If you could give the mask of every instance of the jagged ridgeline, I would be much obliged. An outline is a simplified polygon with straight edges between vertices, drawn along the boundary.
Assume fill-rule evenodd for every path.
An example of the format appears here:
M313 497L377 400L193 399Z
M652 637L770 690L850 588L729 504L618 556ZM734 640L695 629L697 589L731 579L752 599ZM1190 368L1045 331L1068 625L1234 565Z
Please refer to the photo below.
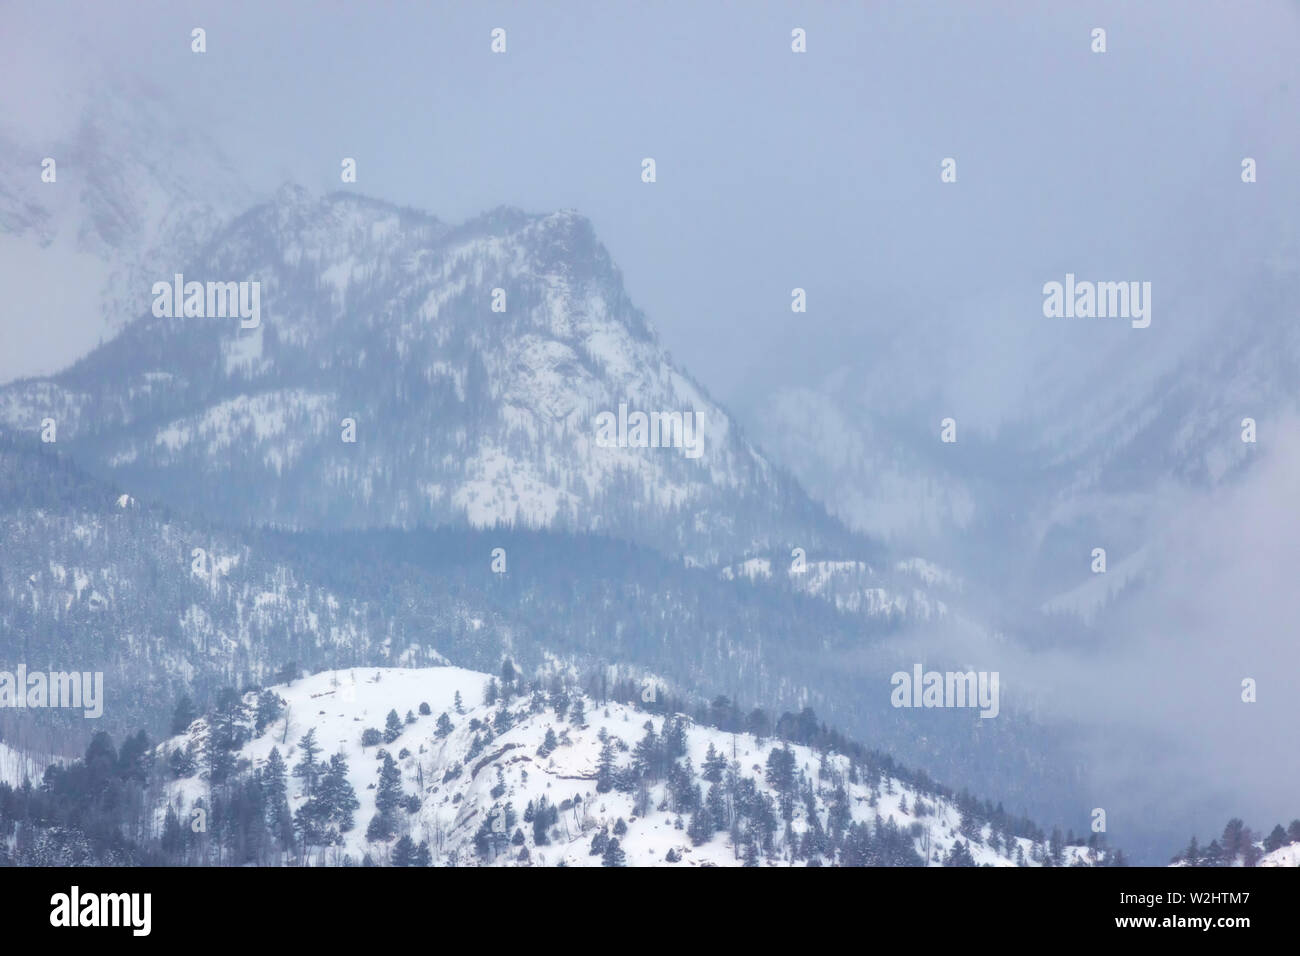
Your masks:
M171 264L157 276L170 306L174 281L260 283L260 317L254 329L238 318L139 316L113 339L56 377L15 383L0 391L0 424L32 434L47 417L57 423L59 443L93 471L121 482L136 494L241 523L323 528L432 526L461 521L608 533L713 565L757 547L843 545L854 539L756 448L700 384L675 365L623 288L621 276L587 220L569 211L542 216L502 208L456 228L418 212L340 193L318 201L288 187L225 227L194 259ZM622 404L634 413L698 415L703 451L697 458L680 448L606 447L593 423Z

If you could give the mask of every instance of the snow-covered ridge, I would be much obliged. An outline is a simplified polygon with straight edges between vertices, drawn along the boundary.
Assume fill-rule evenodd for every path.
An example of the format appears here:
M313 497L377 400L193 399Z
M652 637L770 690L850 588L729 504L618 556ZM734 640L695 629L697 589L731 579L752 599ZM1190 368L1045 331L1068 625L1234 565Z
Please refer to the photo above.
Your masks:
M727 411L673 361L623 289L621 276L587 220L569 210L539 216L502 208L452 228L423 213L344 193L319 198L288 186L220 231L195 260L159 272L260 282L263 321L255 330L219 320L157 318L144 311L122 334L55 379L22 381L0 390L0 424L30 435L47 416L58 421L58 440L88 467L107 469L142 494L186 506L218 495L221 486L277 482L281 494L254 497L221 518L298 527L416 526L449 523L551 527L619 534L712 566L725 556L794 539L810 542L842 532L738 430ZM625 405L630 413L693 414L699 423L700 454L598 440L596 419Z
M769 760L784 745L772 739L692 725L689 719L647 714L613 702L602 705L582 698L583 716L573 713L581 694L566 699L560 710L542 695L514 697L509 703L483 703L489 675L453 667L403 670L371 668L321 673L271 690L282 702L283 714L241 747L237 758L264 770L274 747L289 769L300 762L299 741L311 731L323 762L342 755L359 805L338 844L314 847L307 854L310 863L390 862L401 837L426 845L434 865L600 865L611 854L591 852L616 838L629 866L800 865L858 861L855 852L886 852L880 844L893 840L920 863L940 865L962 844L976 865L1036 865L1044 848L1022 837L1003 840L989 826L963 827L962 814L949 801L917 794L896 778L874 775L841 756L790 745L791 814L788 830L782 818L782 791L770 781ZM399 771L403 803L388 839L366 839L375 815L384 753L392 757ZM201 770L173 785L170 805L180 820L190 819L210 787ZM617 782L634 764L649 767L657 759L647 741L664 743L681 719L683 754L629 785ZM195 721L187 735L159 745L162 758L184 748L201 755L209 732L207 720ZM699 786L702 806L716 809L715 823L700 831L698 812L680 806L690 786ZM288 777L288 806L296 814L309 801L303 778ZM388 743L362 741L367 728L384 731L390 710L398 715L396 734ZM1066 863L1098 864L1101 853L1081 846L1063 847ZM753 816L732 809L740 804L766 808L770 835L766 840Z
M939 566L920 558L895 561L892 567L877 568L867 562L854 560L815 560L797 553L795 559L783 561L764 557L755 557L720 569L719 574L724 580L772 581L774 565L784 571L784 578L792 588L805 594L826 600L842 611L873 617L898 618L926 621L944 617L949 613L948 604L934 593L940 589L959 593L962 584L957 577ZM918 578L925 587L917 587L914 580Z

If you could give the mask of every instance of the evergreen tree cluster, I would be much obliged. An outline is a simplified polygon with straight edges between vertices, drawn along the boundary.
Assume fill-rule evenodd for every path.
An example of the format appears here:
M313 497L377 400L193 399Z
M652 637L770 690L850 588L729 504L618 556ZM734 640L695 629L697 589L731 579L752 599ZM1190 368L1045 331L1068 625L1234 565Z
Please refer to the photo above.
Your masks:
M1240 818L1233 818L1228 821L1221 835L1202 847L1194 835L1185 850L1173 856L1171 862L1193 867L1242 866L1252 867L1257 865L1264 855L1285 847L1300 843L1300 819L1292 820L1285 829L1279 822L1266 835L1252 831Z

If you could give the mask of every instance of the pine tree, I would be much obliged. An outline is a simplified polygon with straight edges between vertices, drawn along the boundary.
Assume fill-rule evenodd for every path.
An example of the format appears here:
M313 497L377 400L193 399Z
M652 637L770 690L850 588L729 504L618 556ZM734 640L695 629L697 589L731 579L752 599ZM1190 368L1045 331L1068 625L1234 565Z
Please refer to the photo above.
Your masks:
M613 744L608 738L602 743L597 766L597 780L596 791L602 793L609 792L614 786L614 764L615 758Z
M729 815L722 788L719 784L715 783L710 785L707 796L705 801L709 817L713 824L715 830L720 831L728 830L729 824Z
M368 842L385 842L394 836L393 820L391 816L383 813L375 813L367 827L365 837Z
M403 835L394 845L391 856L391 862L394 867L409 867L415 865L416 852L414 843L408 835Z
M1206 866L1215 867L1222 865L1224 859L1222 849L1217 839L1212 841L1207 847L1203 858Z
M777 792L783 819L788 823L792 820L795 794L795 757L787 742L783 748L774 748L769 755L766 765L766 782Z
M236 763L236 754L246 738L246 731L242 723L248 718L240 693L229 687L220 692L210 718L207 745L210 783L214 785L225 783L234 771Z
M954 843L943 863L944 867L974 867L976 864L967 846L959 840Z
M273 746L262 773L262 779L267 809L267 827L280 844L282 849L287 849L293 842L293 824L287 798L287 767L277 748Z
M695 846L699 846L712 839L715 829L708 810L705 806L700 806L693 815L687 829L687 835Z
M306 793L310 796L320 771L320 767L316 760L316 756L320 753L320 748L315 739L315 731L312 727L298 740L298 747L302 754L301 758L293 770L293 775L303 780Z
M1231 864L1243 851L1247 842L1247 831L1243 821L1238 818L1233 818L1226 825L1220 841L1225 855L1225 862Z
M179 819L174 808L169 805L166 812L161 840L161 848L163 853L174 859L179 858L184 849L185 833L180 824Z
M397 807L402 795L401 778L401 772L391 755L385 754L379 776L379 781L375 799L376 809L381 813L389 813Z
M210 737L216 745L227 750L237 750L244 743L247 733L242 724L248 719L247 711L241 696L234 688L226 687L219 692L210 723Z
M633 756L632 765L637 776L646 778L650 780L657 780L660 775L660 747L658 738L648 720L646 734L633 750Z
M682 720L669 717L665 720L661 736L663 749L663 759L670 764L686 754L686 741L685 730Z
M403 731L403 727L401 719L395 709L391 709L387 716L384 737L385 743L391 744L399 738Z
M198 716L193 703L188 695L183 695L178 700L171 719L170 732L173 737L185 733Z
M146 782L153 760L152 751L145 731L141 730L124 740L119 752L118 767L118 774L124 781L129 780L134 781L143 786Z
M568 712L570 701L569 696L562 687L556 689L550 696L549 703L554 710L556 721L564 721Z
M1286 845L1288 841L1286 832L1279 823L1274 828L1264 842L1264 850L1267 852L1272 852Z
M852 822L851 811L849 804L848 795L843 785L838 785L832 796L827 823L833 845L839 845Z
M605 849L603 855L603 866L610 867L622 867L626 865L626 857L625 852L621 849L618 838L611 838Z
M324 807L329 824L341 834L350 831L354 825L354 813L361 806L348 779L348 769L346 758L341 754L332 755L319 787L319 798Z
M714 745L710 741L703 765L703 779L711 783L721 783L726 767L726 758L716 752Z
M541 847L550 844L549 830L558 822L558 809L550 803L543 794L533 811L531 821L533 828L534 845ZM526 813L525 820L529 818Z
M178 747L170 751L167 759L169 768L173 776L177 779L185 779L193 775L196 771L198 766L196 754L196 744L191 740L185 747Z
M255 732L259 736L265 731L266 727L279 718L283 710L283 701L277 694L270 690L265 690L258 694L255 717Z
M375 799L376 813L367 828L366 839L372 842L390 840L396 834L396 824L395 811L402 799L400 770L390 754L384 753Z
M549 756L558 746L558 741L552 727L548 727L543 742L538 751L539 755L544 756Z
M465 714L462 698L459 690L457 690L454 695L454 710L459 715Z

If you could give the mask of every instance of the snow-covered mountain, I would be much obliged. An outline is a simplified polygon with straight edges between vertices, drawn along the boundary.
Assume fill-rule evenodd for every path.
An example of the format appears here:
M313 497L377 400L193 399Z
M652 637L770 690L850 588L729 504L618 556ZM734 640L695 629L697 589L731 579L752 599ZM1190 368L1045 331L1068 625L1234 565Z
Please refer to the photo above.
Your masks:
M233 661L206 660L208 687L224 673L264 680L273 659L322 666L422 662L401 656L411 645L464 666L481 666L488 649L510 650L531 665L546 653L651 669L684 687L777 706L814 705L854 733L917 743L912 762L981 787L992 783L988 754L1033 764L1042 741L985 731L974 748L955 725L919 736L889 707L888 676L898 662L868 651L890 628L930 624L947 616L965 593L903 554L892 555L831 517L744 435L726 410L670 359L643 315L628 301L618 272L587 221L571 211L538 216L503 208L454 228L424 213L342 192L319 198L291 185L221 228L199 254L165 267L150 281L257 282L261 319L140 316L66 372L0 387L0 426L33 438L49 431L55 449L149 510L163 504L203 525L220 524L233 551L248 524L335 533L380 529L538 527L634 542L665 555L676 569L624 554L619 564L597 569L578 552L610 548L554 540L526 566L512 550L507 560L518 583L496 588L486 548L460 555L455 586L474 592L466 604L447 599L446 581L353 539L374 561L364 568L340 541L320 542L333 568L298 546L293 562L267 556L372 620L363 637L327 630L288 649L275 631L249 642L242 602L268 589L257 579L233 583L243 597L206 610ZM606 447L596 421L604 412L621 419L626 412L692 415L700 422L698 458L678 447ZM751 559L788 562L797 548L810 571L782 580L721 572ZM182 605L150 626L188 633ZM184 669L156 659L157 680L183 679ZM679 576L682 567L706 566L712 583ZM311 627L299 614L289 634ZM389 543L406 552L413 538Z
M978 402L964 385L989 345L939 337L923 346L892 342L877 355L840 368L817 384L770 389L744 406L742 419L766 423L765 442L774 460L788 466L810 493L846 524L901 549L915 550L955 568L971 585L970 593L992 592L1014 617L1045 611L1090 621L1150 564L1166 562L1203 503L1240 483L1258 460L1275 450L1297 416L1294 382L1300 373L1300 335L1284 315L1296 272L1293 259L1283 268L1262 265L1241 288L1168 292L1167 324L1121 336L1088 325L1060 326L1028 313L1017 323L995 320L1025 340L1015 395ZM1102 583L1091 574L1089 554L1098 545L1107 549L1107 579ZM956 441L941 442L941 421L953 417Z
M209 689L224 673L260 680L286 659L317 666L424 662L401 655L411 646L464 666L483 666L482 654L509 650L532 665L545 654L649 669L686 688L777 706L813 705L846 729L907 751L910 762L1001 796L1023 799L1044 770L1042 737L1031 727L1005 720L970 739L959 718L920 734L889 705L889 673L918 659L912 651L872 652L890 630L947 621L972 591L907 551L893 554L831 517L744 435L727 411L672 360L624 291L619 273L586 220L571 211L537 216L502 208L454 228L425 213L346 193L317 197L290 185L225 226L194 256L176 259L149 281L258 283L259 319L142 315L65 372L0 388L0 426L31 437L48 434L54 448L150 511L161 503L203 525L221 525L231 550L253 545L237 528L266 524L314 533L401 529L417 536L388 543L407 554L423 528L484 529L531 527L604 536L652 548L677 568L622 554L622 564L597 569L578 552L610 547L554 540L526 566L509 552L514 583L501 588L486 559L497 543L458 556L456 601L431 569L412 570L424 557L393 560L372 542L348 541L375 559L364 568L341 541L320 542L333 567L297 546L293 560L267 555L267 566L369 619L364 635L320 628L297 614L288 645L274 629L249 639L244 604L268 589L256 574L202 614L158 609L150 628L177 634L217 615L220 644L199 642ZM637 412L688 416L700 423L698 457L685 447L607 447L597 422L604 413L619 419ZM788 567L798 551L807 571L790 575L735 573L749 561ZM151 656L153 680L186 680L185 669ZM999 760L1031 769L1006 790ZM679 575L683 568L706 567L711 583Z
M345 830L336 820L321 829L338 842L313 846L305 857L316 864L389 863L402 836L426 846L433 865L600 865L615 855L603 851L616 839L628 865L726 866L824 863L942 865L968 849L971 865L1041 865L1046 845L960 811L954 802L847 756L792 744L787 778L768 771L782 742L697 724L682 715L658 715L565 692L561 706L541 692L483 703L490 675L449 667L416 669L357 669L322 673L268 690L280 703L258 734L252 721L259 694L246 694L245 742L235 756L236 765L266 775L273 748L286 768L295 768L304 757L299 742L310 732L322 767L340 756L358 803ZM171 790L154 823L160 833L170 811L178 822L199 819L212 805L201 755ZM156 750L164 763L208 752L212 718L203 718ZM312 799L305 777L287 776L287 809L296 816ZM1063 862L1088 866L1103 862L1103 852L1083 846L1063 846ZM397 791L383 798L385 754L393 759ZM397 800L388 824L376 825L377 801ZM789 825L784 821L783 799L789 802ZM314 798L327 801L319 781Z
M152 280L260 282L261 322L244 329L238 319L142 317L69 370L52 378L19 382L0 392L0 423L31 433L48 417L58 422L58 442L80 461L150 496L236 520L302 527L406 527L454 522L576 529L627 536L706 565L766 545L810 547L849 536L746 439L727 412L668 357L645 318L626 298L618 272L587 221L571 211L538 216L502 208L454 229L424 214L343 193L317 199L289 186L227 227L196 259L178 257ZM636 447L635 414L672 416L679 447ZM604 412L631 425L602 434L597 421ZM666 423L659 441L672 445Z

